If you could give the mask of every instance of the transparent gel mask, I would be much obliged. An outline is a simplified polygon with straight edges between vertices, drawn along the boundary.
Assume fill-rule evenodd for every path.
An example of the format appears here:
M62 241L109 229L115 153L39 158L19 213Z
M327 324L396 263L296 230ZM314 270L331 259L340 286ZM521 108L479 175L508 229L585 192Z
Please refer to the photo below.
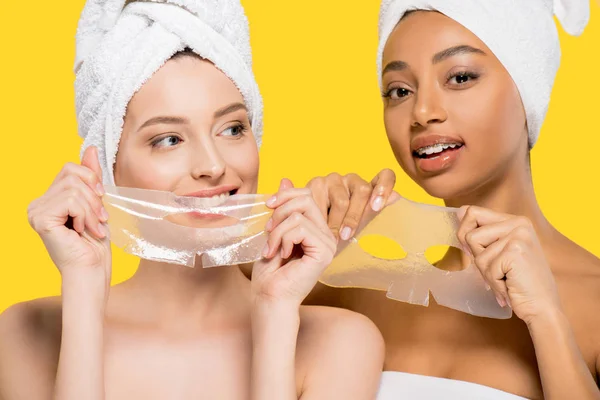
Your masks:
M253 262L261 259L261 253L267 241L267 233L263 230L273 211L265 206L268 195L240 195L205 198L178 196L170 192L112 186L105 188L104 205L110 216L108 223L111 241L126 252L148 260L170 263L194 267L198 255L203 267L234 265Z
M456 236L459 224L458 209L416 203L402 198L385 208L356 233L345 248L341 248L331 264L320 278L321 282L332 287L362 288L387 291L387 298L412 304L428 306L430 292L437 304L477 316L504 319L511 318L512 310L508 307L500 307L492 291L488 290L481 274L473 262L462 271L445 271L437 268L428 262L425 253L428 248L442 245L455 247L459 249L462 247ZM379 258L367 252L360 245L358 241L372 235L383 236L391 239L401 246L407 254L404 258L391 260Z

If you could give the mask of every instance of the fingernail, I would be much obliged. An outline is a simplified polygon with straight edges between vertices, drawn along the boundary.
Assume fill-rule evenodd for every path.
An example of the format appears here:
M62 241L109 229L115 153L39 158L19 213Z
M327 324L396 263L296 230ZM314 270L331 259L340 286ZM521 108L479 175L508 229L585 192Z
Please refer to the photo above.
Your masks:
M382 196L378 196L373 200L372 205L372 209L377 212L378 211L380 211L383 207L383 198Z
M263 249L262 252L263 259L264 258L266 258L268 256L269 252L269 247L268 242Z
M505 301L501 296L497 295L496 294L496 298L499 305L504 308L506 305Z
M507 295L505 295L505 300L507 305L511 308L512 308L512 307L509 296Z
M104 222L108 221L109 215L105 208L103 206L101 209L101 217Z
M273 223L272 219L269 219L268 222L267 222L265 227L266 231L270 232L272 228L273 224Z
M351 228L347 227L343 227L340 233L340 235L341 239L345 241L349 240L352 232L351 233Z
M98 183L96 186L96 192L99 196L103 196L105 193L104 189L102 185L103 184Z
M267 200L266 203L267 206L271 207L275 204L277 200L276 196L273 196Z
M103 224L99 224L98 227L98 231L100 234L100 238L103 238L107 236L107 231L104 225Z

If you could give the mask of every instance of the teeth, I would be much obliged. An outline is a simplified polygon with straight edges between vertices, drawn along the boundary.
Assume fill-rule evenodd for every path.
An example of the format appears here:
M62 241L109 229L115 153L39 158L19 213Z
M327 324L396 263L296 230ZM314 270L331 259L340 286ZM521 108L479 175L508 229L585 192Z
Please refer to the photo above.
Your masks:
M215 207L224 203L229 196L229 193L224 193L222 194L213 196L209 198L205 198L206 206L207 207Z
M446 144L436 144L420 148L416 151L419 156L426 155L424 154L429 155L441 153L443 151L450 148L453 149L460 146L460 144L454 143L448 143Z

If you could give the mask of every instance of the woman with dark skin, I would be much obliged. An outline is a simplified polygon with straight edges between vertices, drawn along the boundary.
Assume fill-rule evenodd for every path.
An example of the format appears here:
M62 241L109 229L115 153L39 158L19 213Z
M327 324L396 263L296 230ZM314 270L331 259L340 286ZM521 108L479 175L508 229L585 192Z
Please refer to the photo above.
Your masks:
M390 144L402 169L432 196L444 199L447 206L462 208L459 239L470 256L451 248L436 266L444 270L461 270L474 261L502 307L512 307L515 316L508 320L480 318L439 306L433 302L427 308L389 300L384 293L363 289L335 289L321 286L313 293L308 303L332 305L360 312L372 319L382 332L386 343L386 361L382 392L401 393L400 385L429 376L480 384L467 386L458 398L468 398L477 385L498 389L494 398L509 398L506 392L530 398L577 399L598 399L597 379L600 368L600 315L593 310L600 301L600 261L556 230L544 216L536 199L531 176L526 114L517 88L504 66L482 40L454 20L436 11L416 11L406 15L396 26L384 46L382 82L385 125ZM351 227L344 239L353 234L364 209L367 216L387 201L393 174L384 170L377 179L386 181L385 188L362 181L354 175L343 177L333 175L310 182L321 210L329 213L336 231L342 226ZM428 145L456 144L435 157L422 157L421 153ZM422 396L429 398L438 379L430 378ZM432 62L443 51L447 56ZM402 63L403 68L385 67ZM373 201L381 193L381 200Z

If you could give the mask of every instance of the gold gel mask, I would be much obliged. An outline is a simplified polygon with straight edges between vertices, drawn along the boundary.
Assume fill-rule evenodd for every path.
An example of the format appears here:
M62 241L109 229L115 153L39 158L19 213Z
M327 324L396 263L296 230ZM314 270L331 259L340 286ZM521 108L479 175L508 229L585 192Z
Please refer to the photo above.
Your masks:
M473 263L461 271L444 271L435 267L428 262L425 256L426 249L434 246L445 245L462 248L456 234L459 224L458 209L416 203L402 198L383 210L361 229L345 248L341 249L330 265L321 277L321 282L329 286L363 288L387 291L388 298L412 304L428 306L430 291L437 304L474 315L499 319L511 318L512 311L509 307L503 308L499 306L493 293L487 290L482 275ZM359 241L370 235L375 235L389 237L402 247L407 254L405 258L394 260L378 258L368 253L359 245Z
M264 228L273 211L265 206L268 195L241 195L207 198L177 196L170 192L120 187L107 187L103 202L110 216L108 224L112 243L129 253L148 260L172 263L194 267L196 256L200 256L202 267L233 265L253 262L260 259L262 250L266 244L267 236Z

